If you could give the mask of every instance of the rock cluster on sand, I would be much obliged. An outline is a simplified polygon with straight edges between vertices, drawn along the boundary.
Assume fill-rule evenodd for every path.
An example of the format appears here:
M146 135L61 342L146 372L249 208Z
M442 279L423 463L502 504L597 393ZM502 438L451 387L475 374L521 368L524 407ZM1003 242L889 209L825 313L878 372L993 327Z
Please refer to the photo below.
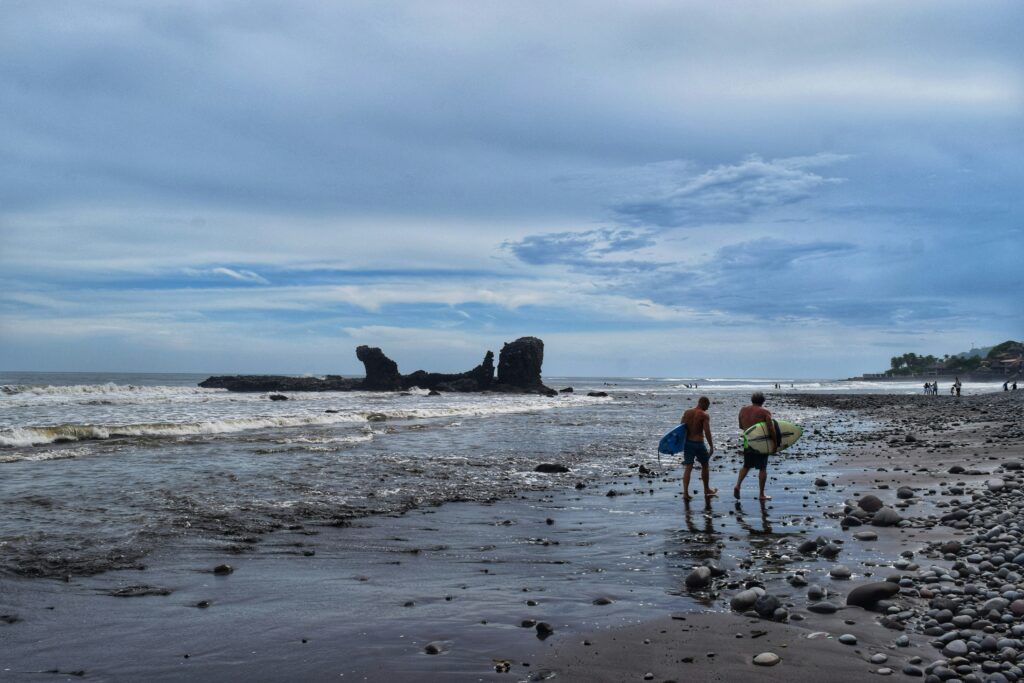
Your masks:
M499 355L496 379L493 352L487 351L481 363L467 372L451 374L426 372L420 369L405 376L399 372L397 363L388 357L378 347L360 346L356 349L357 358L364 364L366 375L363 379L329 375L323 378L260 375L214 376L200 382L199 387L224 389L241 392L318 391L404 391L414 387L433 391L469 392L488 391L511 393L538 393L551 396L559 393L543 385L541 378L544 346L543 341L535 337L524 337L504 345Z

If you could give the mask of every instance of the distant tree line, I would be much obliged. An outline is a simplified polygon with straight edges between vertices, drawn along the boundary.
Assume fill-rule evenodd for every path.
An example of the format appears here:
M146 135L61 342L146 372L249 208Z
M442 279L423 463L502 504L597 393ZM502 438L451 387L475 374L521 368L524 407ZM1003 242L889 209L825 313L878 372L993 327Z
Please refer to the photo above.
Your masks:
M940 358L933 355L919 355L912 352L890 358L890 369L885 373L889 375L917 375L939 370L948 373L960 372L965 373L978 370L986 360L994 360L1006 353L1015 351L1021 347L1022 343L1010 340L997 345L989 349L987 355L963 353L951 356L947 354Z

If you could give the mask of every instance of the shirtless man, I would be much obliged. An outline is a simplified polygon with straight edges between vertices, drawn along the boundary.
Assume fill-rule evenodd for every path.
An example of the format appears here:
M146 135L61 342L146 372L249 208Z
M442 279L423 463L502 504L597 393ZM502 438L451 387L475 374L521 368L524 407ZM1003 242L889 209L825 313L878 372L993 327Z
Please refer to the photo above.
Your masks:
M681 423L687 424L687 438L684 448L684 459L683 494L685 502L691 499L689 484L695 459L701 464L701 477L703 484L705 496L714 496L718 489L709 487L709 461L714 452L714 447L710 427L710 418L706 411L710 405L710 401L707 397L701 396L696 407L686 410L681 417ZM703 443L706 437L707 446Z
M759 469L758 475L760 492L759 501L771 500L770 496L765 495L765 486L767 478L767 466L768 456L747 448L743 452L744 460L743 465L739 471L738 479L734 488L734 497L740 498L740 486L751 468ZM776 438L771 412L762 407L765 400L764 394L758 390L751 397L751 404L744 407L739 411L739 426L742 431L760 422L766 422L773 442Z

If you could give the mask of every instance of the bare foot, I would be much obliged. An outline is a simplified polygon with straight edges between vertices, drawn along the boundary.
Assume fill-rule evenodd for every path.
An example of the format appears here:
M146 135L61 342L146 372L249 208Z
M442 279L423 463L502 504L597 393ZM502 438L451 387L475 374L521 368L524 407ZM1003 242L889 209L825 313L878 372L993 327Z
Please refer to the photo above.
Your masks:
M740 490L739 486L735 486L733 490L733 494L736 499L740 499Z
M683 492L683 497L684 501L688 503L692 500L692 496L687 492Z
M761 495L758 500L763 501L768 501L772 499L772 497L770 496L765 495Z
M711 488L709 489L705 489L704 493L705 497L709 497L714 496L717 494L718 490L717 488Z

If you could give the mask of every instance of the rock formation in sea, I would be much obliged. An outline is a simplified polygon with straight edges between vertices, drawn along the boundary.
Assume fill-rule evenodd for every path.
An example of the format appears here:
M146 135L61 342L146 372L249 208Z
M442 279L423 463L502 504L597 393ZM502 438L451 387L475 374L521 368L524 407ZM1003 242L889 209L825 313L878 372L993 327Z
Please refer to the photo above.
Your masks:
M542 384L543 341L535 337L524 337L504 345L499 356L496 378L493 352L487 351L481 363L469 371L461 373L436 373L419 370L406 375L401 374L396 363L378 347L360 346L356 349L356 356L363 364L367 375L363 378L347 378L336 375L328 375L322 378L257 375L212 376L198 385L205 388L221 388L239 392L322 391L402 391L415 387L441 392L470 392L491 391L509 393L534 393L553 395L558 393Z

